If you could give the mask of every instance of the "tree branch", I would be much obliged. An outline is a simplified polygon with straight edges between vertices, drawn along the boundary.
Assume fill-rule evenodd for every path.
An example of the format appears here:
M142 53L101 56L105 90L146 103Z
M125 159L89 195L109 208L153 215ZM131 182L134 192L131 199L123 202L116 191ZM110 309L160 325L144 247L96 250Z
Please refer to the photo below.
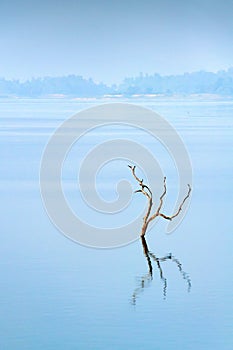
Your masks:
M171 220L177 216L178 216L181 211L183 206L185 202L188 198L189 197L191 192L191 188L189 184L188 185L188 192L185 198L184 198L177 211L174 215L170 216L167 216L161 213L159 213L160 216L168 220Z
M143 183L143 179L140 180L137 176L135 172L135 170L136 166L132 166L128 165L128 166L131 170L134 177L139 184L139 187L140 185L141 189L136 191L134 192L136 193L140 192L148 198L148 204L147 211L143 219L143 224L141 234L141 236L144 236L147 229L148 225L149 224L148 219L150 215L153 204L152 195L152 193L149 187Z

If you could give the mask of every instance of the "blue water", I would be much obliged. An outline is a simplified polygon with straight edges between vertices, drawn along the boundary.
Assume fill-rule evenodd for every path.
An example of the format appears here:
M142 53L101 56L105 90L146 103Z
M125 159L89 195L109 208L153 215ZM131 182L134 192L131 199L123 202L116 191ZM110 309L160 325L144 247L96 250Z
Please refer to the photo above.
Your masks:
M196 349L233 349L232 326L232 267L233 263L232 254L233 233L232 229L233 109L233 100L159 98L161 99L140 99L128 101L150 108L166 118L176 129L184 141L191 158L193 169L193 194L187 215L175 232L166 236L166 222L160 220L146 237L150 255L146 257L140 240L121 248L105 250L93 249L82 246L66 238L53 226L46 213L41 200L39 184L39 173L41 157L50 136L62 122L80 110L107 101L49 100L0 100L0 109L1 209L0 213L1 229L0 261L1 265L0 314L0 348L5 350L32 349L102 349ZM104 171L99 179L100 191L105 199L112 199L112 180ZM67 173L64 177L64 187L72 204L76 202L72 196L74 171L67 164ZM97 143L103 138L110 139L109 130L100 131L100 135L96 135L84 142L82 150L83 154L92 143ZM134 199L131 215L143 204L143 199ZM89 210L82 207L82 214L85 220L90 219ZM126 165L122 162L116 167L120 173L124 171ZM132 130L121 130L120 134L128 137ZM175 186L171 184L168 198L172 198ZM92 219L99 226L98 216L95 212ZM101 176L105 179L101 189ZM142 134L141 141L147 142ZM168 199L167 209L171 208ZM153 270L150 275L150 263ZM105 184L106 177L110 182Z

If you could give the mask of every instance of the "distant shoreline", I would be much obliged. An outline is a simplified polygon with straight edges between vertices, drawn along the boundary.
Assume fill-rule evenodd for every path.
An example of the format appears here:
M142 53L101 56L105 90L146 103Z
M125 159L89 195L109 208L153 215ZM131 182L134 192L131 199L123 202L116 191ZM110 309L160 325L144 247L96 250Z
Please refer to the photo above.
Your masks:
M26 100L24 99L33 100L45 100L43 99L50 100L48 99L55 100L60 100L67 99L79 101L88 101L109 100L113 100L117 101L124 100L128 100L132 101L136 100L145 99L149 100L170 99L178 100L180 99L203 100L214 100L212 101L221 100L233 100L233 95L212 94L204 93L200 93L196 94L135 94L131 95L123 94L108 94L100 96L79 96L60 94L50 94L42 96L34 97L30 96L4 95L0 95L0 101L5 99L10 100Z

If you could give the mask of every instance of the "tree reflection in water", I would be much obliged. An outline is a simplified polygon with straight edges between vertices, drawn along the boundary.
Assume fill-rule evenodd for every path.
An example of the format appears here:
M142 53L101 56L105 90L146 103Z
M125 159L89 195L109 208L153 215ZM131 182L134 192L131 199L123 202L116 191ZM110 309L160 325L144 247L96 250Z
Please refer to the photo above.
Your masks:
M141 236L141 240L144 254L146 258L148 266L148 273L144 275L140 278L140 282L138 287L135 289L131 299L132 304L135 305L139 294L141 294L145 287L148 287L151 283L153 279L153 268L152 261L156 262L155 263L156 268L157 267L159 271L160 279L162 280L163 286L163 298L166 299L167 291L167 280L164 276L161 264L162 263L169 260L175 264L177 266L180 273L182 277L186 282L187 284L187 289L189 293L191 289L191 280L189 276L186 272L183 271L182 265L178 259L176 258L171 254L169 254L161 258L156 257L154 253L150 252L146 241L145 236Z

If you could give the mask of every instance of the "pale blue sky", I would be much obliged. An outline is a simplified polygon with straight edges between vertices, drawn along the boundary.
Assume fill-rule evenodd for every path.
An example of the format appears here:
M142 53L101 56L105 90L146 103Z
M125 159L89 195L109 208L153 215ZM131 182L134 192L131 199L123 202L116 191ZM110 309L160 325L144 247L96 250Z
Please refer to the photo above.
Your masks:
M221 1L217 0L175 0L113 1L43 0L39 2L26 0L0 0L0 48L1 52L0 69L0 77L25 79L33 77L49 75L54 76L70 74L82 75L87 78L91 77L96 81L102 81L108 83L119 82L126 76L136 75L140 72L148 73L173 74L196 71L202 69L215 71L233 66L233 0Z

